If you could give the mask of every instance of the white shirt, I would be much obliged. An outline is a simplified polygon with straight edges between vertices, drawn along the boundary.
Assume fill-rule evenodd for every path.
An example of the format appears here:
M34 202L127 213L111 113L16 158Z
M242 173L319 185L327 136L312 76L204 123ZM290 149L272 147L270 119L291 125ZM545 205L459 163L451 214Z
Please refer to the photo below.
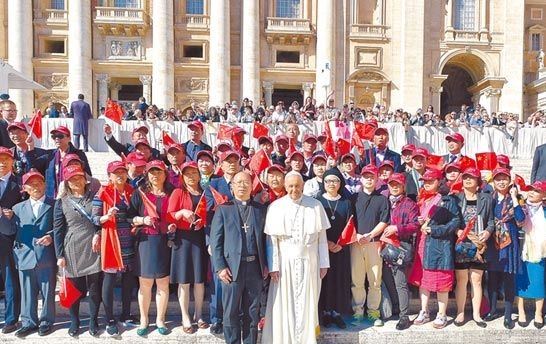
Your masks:
M0 196L2 196L9 182L9 180L12 174L13 173L9 172L7 174L1 177L0 178Z
M33 200L32 198L28 199L30 200L30 202L35 219L36 218L38 217L40 208L43 204L45 199L45 195L43 196L37 200Z

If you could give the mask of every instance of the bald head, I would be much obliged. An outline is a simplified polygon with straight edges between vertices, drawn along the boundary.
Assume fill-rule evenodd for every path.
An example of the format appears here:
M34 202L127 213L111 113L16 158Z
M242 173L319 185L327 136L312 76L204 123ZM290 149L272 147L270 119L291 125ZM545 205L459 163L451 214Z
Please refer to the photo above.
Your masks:
M293 200L297 200L301 198L303 194L303 188L304 184L302 175L299 172L291 171L286 175L285 180L285 188L289 197Z
M252 188L252 179L251 175L247 172L237 172L233 178L232 177L231 184L232 192L235 198L240 201L245 201L249 200Z

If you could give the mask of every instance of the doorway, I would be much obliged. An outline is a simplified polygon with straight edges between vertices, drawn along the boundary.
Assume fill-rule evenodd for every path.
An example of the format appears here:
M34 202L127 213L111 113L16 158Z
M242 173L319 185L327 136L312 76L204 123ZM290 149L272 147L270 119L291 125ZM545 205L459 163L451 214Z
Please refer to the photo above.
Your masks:
M283 101L285 106L285 110L288 110L289 106L295 101L297 101L300 107L303 105L303 97L302 90L298 89L280 89L275 88L272 95L272 104L275 105L280 101Z

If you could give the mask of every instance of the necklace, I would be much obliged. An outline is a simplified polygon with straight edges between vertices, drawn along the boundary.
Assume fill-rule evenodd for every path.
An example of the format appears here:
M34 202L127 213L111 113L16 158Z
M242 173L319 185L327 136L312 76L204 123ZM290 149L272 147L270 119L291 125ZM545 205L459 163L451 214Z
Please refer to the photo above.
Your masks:
M249 226L249 222L252 211L252 209L248 209L248 213L246 217L246 219L245 221L243 216L245 208L244 210L244 206L245 207L243 204L243 211L241 211L241 206L238 204L237 203L238 210L241 220L242 221L243 221L242 229L244 230L245 234L248 233Z
M332 215L330 217L331 220L335 220L336 216L335 218L335 212L337 208L339 200L339 199L335 201L335 206L332 210L332 207L329 200L327 199L326 199L328 203L329 207L332 211Z

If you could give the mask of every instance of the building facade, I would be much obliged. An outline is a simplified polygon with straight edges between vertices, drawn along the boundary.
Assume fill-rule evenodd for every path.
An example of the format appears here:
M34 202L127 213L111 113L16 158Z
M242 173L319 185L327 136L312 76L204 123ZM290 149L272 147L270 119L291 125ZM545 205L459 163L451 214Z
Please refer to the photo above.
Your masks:
M287 102L313 96L322 104L331 94L338 105L352 101L361 108L377 104L414 111L430 104L442 115L465 104L479 103L490 111L505 111L517 113L523 118L538 109L546 109L546 75L543 52L546 33L546 0L69 0L0 0L0 56L17 69L47 87L48 91L11 90L10 94L26 114L34 107L44 108L50 101L66 105L82 92L91 103L95 113L110 98L122 101L134 101L141 95L161 108L185 108L194 102L206 105L219 105L246 97L257 103L263 98L268 105L282 99Z

